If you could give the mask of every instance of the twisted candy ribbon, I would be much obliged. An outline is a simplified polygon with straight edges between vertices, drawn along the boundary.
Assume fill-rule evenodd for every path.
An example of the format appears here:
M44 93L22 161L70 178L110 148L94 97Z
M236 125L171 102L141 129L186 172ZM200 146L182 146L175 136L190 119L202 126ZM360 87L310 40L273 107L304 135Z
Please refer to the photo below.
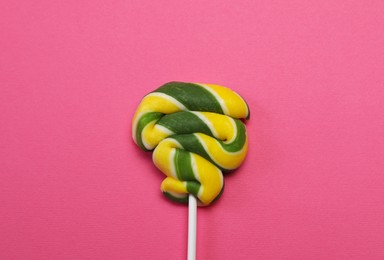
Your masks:
M166 176L161 185L161 189L166 196L176 201L188 202L188 193L193 194L204 205L208 205L220 196L224 185L222 172L229 171L239 167L245 157L247 150L247 138L245 126L240 119L249 119L250 114L247 104L238 94L227 88L211 84L201 84L177 82L170 82L150 93L143 98L133 118L133 139L140 148L146 151L154 150L153 155L153 162Z

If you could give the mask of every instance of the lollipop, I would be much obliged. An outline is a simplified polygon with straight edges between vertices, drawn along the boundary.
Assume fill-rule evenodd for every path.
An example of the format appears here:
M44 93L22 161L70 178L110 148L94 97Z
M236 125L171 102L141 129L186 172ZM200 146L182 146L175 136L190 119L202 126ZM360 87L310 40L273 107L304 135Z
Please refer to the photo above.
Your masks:
M209 205L221 195L224 185L223 173L233 170L240 166L246 155L248 145L245 125L240 119L249 119L250 113L247 104L239 95L228 88L211 84L203 84L176 82L171 82L162 86L145 96L137 109L133 119L132 134L135 142L144 152L153 150L153 161L157 168L166 175L161 185L162 192L169 198L178 202L189 202L190 213L196 203L203 206Z

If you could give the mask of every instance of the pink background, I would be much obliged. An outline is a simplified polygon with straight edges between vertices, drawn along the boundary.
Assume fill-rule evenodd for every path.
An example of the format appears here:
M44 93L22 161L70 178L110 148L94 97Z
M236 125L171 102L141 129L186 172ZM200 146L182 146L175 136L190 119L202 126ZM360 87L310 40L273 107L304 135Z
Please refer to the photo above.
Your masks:
M131 140L130 126L133 113L142 96L166 82L173 80L216 83L231 87L246 98L253 112L248 125L250 148L246 162L238 171L226 178L226 189L221 199L213 206L198 209L198 259L384 259L384 114L384 1L347 1L343 0L303 1L268 0L256 1L138 1L69 0L65 1L37 0L17 0L0 2L0 259L184 259L186 255L187 208L170 202L161 195L159 188L163 176L152 164L150 156L137 148Z

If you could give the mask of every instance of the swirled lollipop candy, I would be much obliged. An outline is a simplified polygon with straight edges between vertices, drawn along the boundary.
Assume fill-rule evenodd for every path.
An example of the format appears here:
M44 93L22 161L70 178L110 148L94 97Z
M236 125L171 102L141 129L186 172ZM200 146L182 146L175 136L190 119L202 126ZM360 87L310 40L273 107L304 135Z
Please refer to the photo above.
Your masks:
M143 98L134 116L132 131L134 141L142 149L146 151L154 150L153 155L153 162L166 176L161 185L161 189L166 196L176 201L189 203L188 234L188 260L194 260L196 256L196 225L197 217L196 212L197 198L201 205L209 205L222 193L224 182L222 172L229 171L239 167L246 155L248 142L245 127L240 119L249 119L249 109L246 103L238 94L227 88L218 85L175 82L170 82L150 93Z
M239 95L228 88L211 84L203 84L176 82L171 82L162 86L145 96L142 100L134 116L132 132L135 143L142 149L146 151L154 150L153 155L153 162L166 176L161 185L161 189L166 196L176 201L183 202L188 202L188 194L192 194L199 199L200 205L208 205L221 195L224 183L222 172L230 171L240 166L244 159L247 151L247 138L245 126L240 119L248 119L250 114L247 104Z

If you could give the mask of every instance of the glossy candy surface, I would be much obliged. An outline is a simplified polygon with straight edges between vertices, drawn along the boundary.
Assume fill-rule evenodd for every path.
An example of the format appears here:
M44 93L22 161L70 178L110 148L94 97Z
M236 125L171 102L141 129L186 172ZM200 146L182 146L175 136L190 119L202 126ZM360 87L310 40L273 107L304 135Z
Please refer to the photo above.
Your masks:
M201 205L208 205L219 197L223 189L224 183L222 172L233 170L240 166L246 155L248 143L246 129L241 119L249 119L250 114L248 106L242 97L228 88L216 85L178 82L170 82L148 94L143 98L133 118L132 132L135 143L144 151L153 151L153 162L166 176L161 185L162 192L170 199L181 202L187 202L189 193L197 197Z

